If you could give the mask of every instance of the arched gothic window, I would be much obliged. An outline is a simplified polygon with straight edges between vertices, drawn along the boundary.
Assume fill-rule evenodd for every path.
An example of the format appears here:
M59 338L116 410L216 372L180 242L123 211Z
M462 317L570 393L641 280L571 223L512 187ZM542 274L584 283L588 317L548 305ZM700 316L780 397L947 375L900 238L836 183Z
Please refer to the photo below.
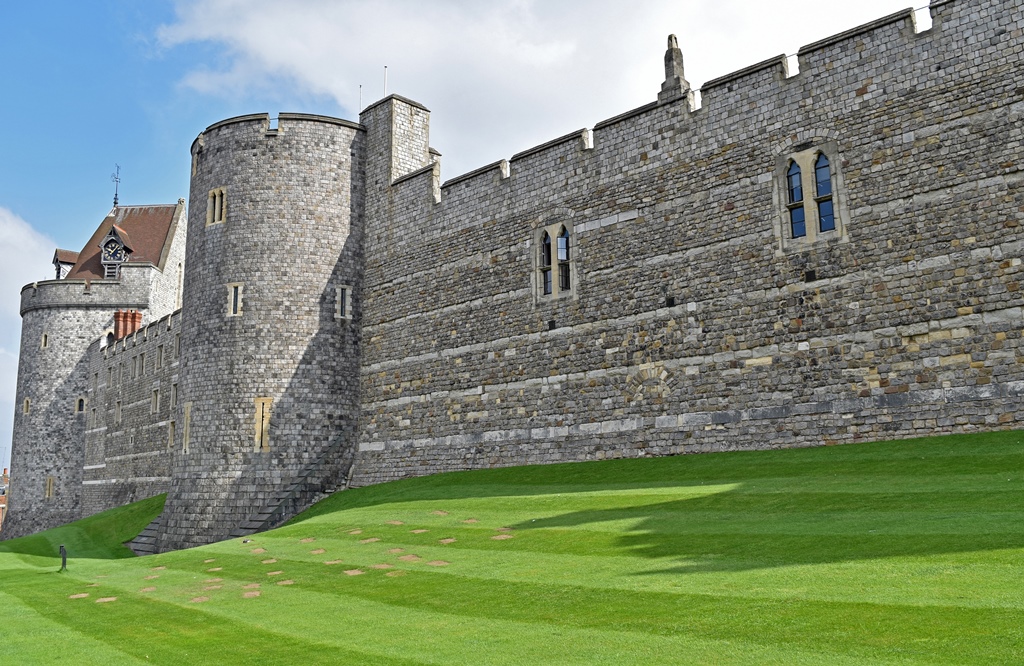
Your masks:
M541 249L540 266L542 286L542 292L545 296L553 294L552 276L552 251L550 235L545 231L542 238Z
M801 169L795 161L790 163L787 173L787 184L788 200L787 205L789 210L791 237L796 238L804 237L806 233L805 214L803 203L803 193Z
M834 214L832 194L831 168L828 158L822 153L818 157L815 163L816 197L819 225L819 230L823 232L832 231L836 229Z

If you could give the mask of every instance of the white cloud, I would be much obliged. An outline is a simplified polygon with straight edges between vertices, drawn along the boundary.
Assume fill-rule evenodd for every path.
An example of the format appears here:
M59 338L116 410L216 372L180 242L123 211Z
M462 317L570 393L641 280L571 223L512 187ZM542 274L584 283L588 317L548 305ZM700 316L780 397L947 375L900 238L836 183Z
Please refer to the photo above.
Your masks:
M188 73L181 83L202 93L237 96L258 93L291 105L305 95L329 96L353 119L357 113L361 83L363 105L383 96L383 66L388 65L389 90L421 102L432 110L432 144L444 154L444 179L654 100L663 77L662 57L667 33L677 33L686 58L688 79L695 85L781 53L794 53L800 46L903 8L906 0L861 0L856 3L832 3L824 10L818 0L779 0L769 3L744 0L633 0L593 0L586 3L552 0L497 0L485 3L468 1L356 0L178 0L177 21L160 29L160 42L168 48L198 41L222 45L227 62ZM295 108L251 110L255 112L303 111Z
M21 320L20 315L20 293L23 286L34 281L52 278L53 267L50 263L56 246L52 240L36 231L25 221L9 210L0 206L0 255L5 258L0 264L0 466L9 466L10 441L17 374L17 358L20 345Z

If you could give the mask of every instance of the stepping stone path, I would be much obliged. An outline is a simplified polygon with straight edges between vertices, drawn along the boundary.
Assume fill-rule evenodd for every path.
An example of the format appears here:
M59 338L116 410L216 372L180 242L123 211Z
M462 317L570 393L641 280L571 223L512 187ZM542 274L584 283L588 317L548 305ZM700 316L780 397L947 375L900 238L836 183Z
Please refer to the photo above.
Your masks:
M315 541L317 539L310 537L308 538L304 538L300 540L300 543L310 543Z
M327 565L335 565L341 563L341 560L332 560L330 561L325 561L324 564Z
M252 583L243 586L243 589L254 589L258 588L262 585L258 583Z
M428 532L430 530L424 529L415 529L410 531L414 534L419 534Z
M449 565L449 562L441 560L432 561L425 563L429 566L433 566L436 567Z
M439 543L444 544L448 544L456 542L456 538L447 538L439 540Z
M463 523L468 524L474 524L480 522L476 519L470 518L472 519L467 519L462 521Z
M393 565L385 563L378 563L380 564L376 564L372 565L372 568L377 569L390 569L394 568Z
M351 576L355 576L364 574L365 573L361 570L357 569L354 569L350 570L346 570L343 572L347 575Z
M409 555L400 556L398 559L402 561L413 562L423 560L420 556L413 554L407 554Z
M294 581L289 579L289 580L278 581L276 585L281 585L285 586L294 584Z
M492 536L491 539L494 540L505 540L514 538L514 536L510 534L498 534L500 535Z
M369 538L367 539L360 540L361 545L362 544L367 544L377 542L381 540L378 538Z
M209 598L204 596L198 596L200 597L195 597L191 599L190 598L190 603L201 603L205 602L209 600Z
M113 602L117 600L117 597L104 597L96 600L96 603L106 603Z
M441 516L445 516L449 515L449 513L445 511L441 510L436 510L432 512L430 512L434 515Z
M150 580L157 579L161 576L157 575L152 575L144 577L144 580Z
M208 585L210 586L205 586L203 589L207 591L212 590L217 590L222 589L223 585Z
M243 593L243 598L253 598L258 597L262 594L261 593L260 591L248 591Z
M146 587L139 590L140 593L146 593L155 591L158 588L154 587Z
M271 559L266 559L261 562L263 564L270 564L275 563L278 561L274 558L269 558Z
M221 567L217 567L213 568L207 569L207 572L214 572L221 571L224 569Z
M211 563L215 561L215 558L210 558L212 559L208 559L204 560L204 564L207 563Z
M279 575L283 573L283 571L277 570L279 571L275 571L269 572L266 574L269 576L275 576Z
M151 570L156 571L165 570L166 568L166 566L158 566L156 567L152 567Z
M252 555L253 554L262 554L268 552L263 548L258 548L251 550Z
M390 521L386 521L386 524L391 525L401 525L405 524L401 521L396 520L392 520Z
M224 580L221 578L212 578L204 580L204 583L216 583L221 582Z
M68 598L71 599L77 599L86 598L90 596L89 593L80 593L78 594L74 594L69 596Z
M385 576L390 577L397 577L406 575L406 572L401 570L397 570L395 571L391 571L385 574Z
M387 552L390 554L395 554L399 553L404 552L404 549L400 548L392 548L394 549L389 549Z
M325 553L326 551L325 549L319 548L321 549L317 549L310 551L310 555L311 554L317 555Z
M358 535L363 533L363 529L356 529L348 532L348 534L353 535Z

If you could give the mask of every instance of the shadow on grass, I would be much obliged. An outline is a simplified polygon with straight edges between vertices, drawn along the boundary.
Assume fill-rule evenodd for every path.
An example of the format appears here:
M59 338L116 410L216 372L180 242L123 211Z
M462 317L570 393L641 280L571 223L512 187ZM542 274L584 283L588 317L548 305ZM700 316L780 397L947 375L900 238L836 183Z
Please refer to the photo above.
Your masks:
M59 547L63 544L67 549L69 561L76 559L117 559L135 557L133 552L123 544L137 536L163 509L166 495L158 495L135 503L105 511L67 525L11 540L0 542L0 554L9 553L21 556L22 561L39 566L50 566L56 558L59 567Z
M878 445L812 450L818 464L804 466L803 474L792 477L787 465L763 466L777 475L745 480L720 493L644 505L577 511L513 526L520 530L572 528L613 521L631 525L616 544L632 556L678 561L678 565L650 573L687 573L729 571L870 559L1024 548L1024 447L1017 432L888 443L892 456L877 458Z
M703 572L740 570L904 556L981 551L1024 547L1024 448L1021 431L1000 432L783 451L744 452L470 471L409 480L341 493L295 519L293 523L333 511L393 503L618 490L729 485L729 491L650 504L606 506L572 512L511 525L518 530L568 529L614 520L628 525L615 544L626 555L678 562L662 572ZM570 538L581 544L587 539L587 531L572 531Z

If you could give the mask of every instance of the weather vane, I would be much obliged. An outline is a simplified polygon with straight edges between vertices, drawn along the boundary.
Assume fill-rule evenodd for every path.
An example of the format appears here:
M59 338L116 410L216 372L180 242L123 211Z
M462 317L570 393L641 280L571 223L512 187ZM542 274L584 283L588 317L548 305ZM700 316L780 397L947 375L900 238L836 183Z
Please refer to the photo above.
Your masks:
M113 202L114 207L117 207L118 203L118 188L120 180L119 174L120 170L120 166L115 163L116 170L115 173L111 174L111 180L115 185L115 192Z

